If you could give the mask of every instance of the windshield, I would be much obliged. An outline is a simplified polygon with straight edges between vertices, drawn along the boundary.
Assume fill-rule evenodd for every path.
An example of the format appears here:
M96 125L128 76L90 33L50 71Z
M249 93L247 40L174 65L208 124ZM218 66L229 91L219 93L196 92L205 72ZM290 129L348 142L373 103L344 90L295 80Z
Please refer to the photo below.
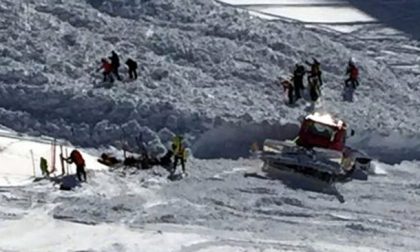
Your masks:
M331 140L329 141L334 141L336 130L333 128L329 126L314 122L311 124L309 124L308 128L308 132L312 135L319 136Z

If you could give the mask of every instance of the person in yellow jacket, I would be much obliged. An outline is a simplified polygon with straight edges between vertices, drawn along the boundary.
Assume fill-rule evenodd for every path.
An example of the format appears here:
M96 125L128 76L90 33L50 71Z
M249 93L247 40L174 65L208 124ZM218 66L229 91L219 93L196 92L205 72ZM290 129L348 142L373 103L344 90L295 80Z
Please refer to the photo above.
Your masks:
M174 165L172 170L172 174L174 174L179 161L181 162L182 170L183 174L186 174L185 168L185 164L187 157L187 151L185 145L184 145L182 136L177 135L177 136L174 137L172 141L172 150L174 154Z
M48 165L47 160L43 157L41 157L40 160L40 168L42 172L42 175L47 177L49 176Z

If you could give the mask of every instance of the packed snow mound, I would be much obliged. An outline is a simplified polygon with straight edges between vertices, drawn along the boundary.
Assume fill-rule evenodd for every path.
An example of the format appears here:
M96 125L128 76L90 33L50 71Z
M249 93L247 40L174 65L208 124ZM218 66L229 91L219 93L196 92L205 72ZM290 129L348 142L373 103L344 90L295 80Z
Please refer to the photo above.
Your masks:
M360 48L350 49L346 47L346 38L339 41L298 24L260 20L236 9L223 7L212 1L202 0L175 0L133 1L129 0L25 1L4 0L0 4L2 35L0 38L0 97L0 123L15 130L67 139L76 144L87 146L112 145L124 138L128 138L131 145L136 145L132 138L142 132L148 132L152 143L166 144L160 137L159 132L179 133L186 134L190 143L211 144L200 138L207 132L229 126L242 128L248 125L271 125L275 127L297 122L298 118L308 113L305 103L295 107L285 106L280 86L274 82L278 76L289 76L294 64L315 57L322 63L324 80L322 110L338 115L361 131L386 133L397 130L403 135L416 134L420 123L418 110L419 102L406 83L401 83L385 63L373 60ZM120 54L122 64L129 57L137 60L140 67L138 80L131 82L116 82L112 88L98 88L102 76L96 72L100 58L109 56L111 49ZM342 103L341 96L344 69L350 56L356 58L361 72L361 84L354 103ZM121 74L126 75L124 67Z

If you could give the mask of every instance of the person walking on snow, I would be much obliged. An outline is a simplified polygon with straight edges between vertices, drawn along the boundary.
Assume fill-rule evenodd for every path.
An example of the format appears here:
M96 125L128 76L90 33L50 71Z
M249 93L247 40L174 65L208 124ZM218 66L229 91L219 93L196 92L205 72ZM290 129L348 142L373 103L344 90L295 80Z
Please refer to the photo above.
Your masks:
M112 55L108 58L111 60L112 70L113 73L118 80L121 81L121 78L119 74L118 69L120 66L120 62L118 54L114 51L112 51L111 54Z
M136 62L130 58L129 57L125 63L128 67L129 78L132 80L136 80L138 76L137 75L137 69L138 67L137 62Z
M345 101L352 102L353 100L354 93L355 89L359 86L358 78L359 74L359 71L354 62L352 59L350 59L346 71L346 75L350 76L345 81L343 93L343 100Z
M317 100L321 94L320 90L320 86L322 86L322 73L320 69L320 63L314 58L313 57L313 62L312 64L306 61L306 62L310 67L309 75L308 76L308 81L309 93L312 101L317 101Z
M186 175L185 164L187 156L187 151L183 142L183 137L178 135L174 137L172 143L172 151L174 155L174 163L173 168L171 174L174 175L179 161L180 162L181 162L182 169L182 173Z
M294 86L295 98L296 101L302 97L300 92L304 90L303 79L303 78L305 74L305 69L303 65L297 64L296 63L295 68L293 74L293 82Z
M286 79L282 80L281 76L280 78L279 76L279 81L282 86L283 86L283 90L286 94L287 92L288 100L288 104L292 105L293 103L294 105L294 93L296 88L291 81L290 81Z
M76 172L77 177L80 182L84 181L85 182L87 181L86 176L85 165L85 161L82 156L80 152L78 150L74 149L71 153L69 157L65 158L62 156L60 156L63 160L70 164L73 163L75 164L77 169ZM83 179L82 181L82 177L83 175Z
M346 75L347 75L350 77L344 81L346 86L350 86L349 83L353 89L356 89L359 85L358 79L359 75L359 71L354 62L353 59L350 59L348 63L348 66L346 70Z
M101 61L101 66L97 71L103 70L103 80L105 83L108 79L111 83L115 80L114 79L112 75L113 69L112 65L106 58L102 58Z
M308 77L308 83L309 83L315 79L318 81L319 86L321 86L323 85L322 76L322 72L320 68L320 62L316 60L318 59L312 58L313 59L313 63L309 63L308 61L304 62L310 67L310 69Z

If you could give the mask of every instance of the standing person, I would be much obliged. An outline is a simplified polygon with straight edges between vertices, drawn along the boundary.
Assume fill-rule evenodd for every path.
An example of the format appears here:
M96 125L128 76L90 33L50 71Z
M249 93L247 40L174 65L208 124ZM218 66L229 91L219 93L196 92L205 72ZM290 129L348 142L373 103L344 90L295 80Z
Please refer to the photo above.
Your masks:
M48 166L47 160L43 157L41 157L40 160L40 168L42 172L42 175L46 177L50 176L49 175Z
M352 102L355 89L359 86L358 75L359 77L359 71L354 62L351 58L348 63L348 66L346 70L346 75L350 76L349 77L349 78L345 80L345 83L343 93L343 100L345 101Z
M136 62L130 58L129 57L125 63L128 67L129 78L132 80L135 79L133 80L137 79L138 75L137 77L137 69L138 67L137 62Z
M118 54L114 51L112 51L111 54L112 55L108 58L111 60L112 70L113 73L120 82L121 80L121 78L119 74L118 69L120 66L120 62Z
M308 85L310 97L313 102L316 102L318 99L320 95L320 91L319 82L318 78L311 78L309 79L308 80Z
M294 91L296 88L291 81L287 80L288 79L281 80L280 76L279 78L279 81L281 81L280 83L283 87L284 92L287 92L288 100L288 102L290 105L294 104Z
M184 144L182 136L177 135L177 136L174 137L172 143L172 150L174 157L174 163L173 168L171 174L175 174L176 168L178 164L178 162L181 162L182 169L182 173L185 175L186 174L185 165L186 160L187 156L187 152Z
M303 65L297 64L296 63L295 68L293 74L293 82L295 89L294 88L295 95L295 99L296 101L302 97L300 92L304 90L303 79L303 78L305 74L305 69Z
M106 58L102 58L101 61L101 66L97 71L103 70L103 80L105 83L108 79L111 83L115 80L114 79L112 75L113 69L112 65Z
M309 92L311 99L313 102L317 101L320 95L321 95L320 86L322 86L322 73L320 69L320 64L314 57L313 59L313 63L308 63L310 62L306 61L306 64L310 66L310 70L308 76L308 82Z
M313 58L312 57L313 61L312 63L309 63L307 60L306 63L310 68L309 74L308 77L308 83L309 83L314 79L316 78L319 85L320 86L324 85L323 84L322 77L322 72L320 68L320 62L317 61L317 59Z
M347 75L350 77L344 81L346 86L350 86L349 83L350 83L352 88L356 89L359 85L358 79L359 75L359 71L354 62L353 59L350 59L348 63L348 66L346 70L346 75Z
M61 157L63 160L70 164L73 163L75 163L77 170L76 174L79 181L82 182L82 175L83 177L83 181L86 182L85 162L81 154L78 150L74 149L70 154L70 157L64 158L62 155Z

